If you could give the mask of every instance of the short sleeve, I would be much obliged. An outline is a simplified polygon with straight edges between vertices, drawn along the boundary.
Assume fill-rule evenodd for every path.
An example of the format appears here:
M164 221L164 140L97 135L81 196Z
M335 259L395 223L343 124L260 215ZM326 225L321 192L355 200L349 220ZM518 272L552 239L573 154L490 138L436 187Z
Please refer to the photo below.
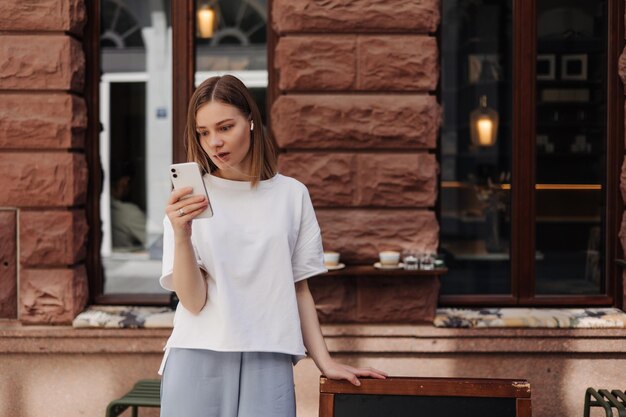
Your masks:
M321 231L317 221L313 206L307 189L304 186L304 191L302 197L300 224L295 248L292 257L293 276L295 282L323 273L328 272L328 270L324 265L324 258Z
M159 278L159 282L162 288L171 291L175 291L173 287L173 278L174 248L174 241L173 228L169 219L166 214L163 221L164 230L163 241L162 270L161 277ZM208 273L198 254L196 247L193 245L195 255L198 266L203 270Z

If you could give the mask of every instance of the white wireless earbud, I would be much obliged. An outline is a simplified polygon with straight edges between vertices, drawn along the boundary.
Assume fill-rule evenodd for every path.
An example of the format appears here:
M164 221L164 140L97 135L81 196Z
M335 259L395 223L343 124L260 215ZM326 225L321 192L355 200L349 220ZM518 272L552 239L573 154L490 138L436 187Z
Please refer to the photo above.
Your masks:
M255 122L251 121L250 128L251 132L254 128L254 123Z

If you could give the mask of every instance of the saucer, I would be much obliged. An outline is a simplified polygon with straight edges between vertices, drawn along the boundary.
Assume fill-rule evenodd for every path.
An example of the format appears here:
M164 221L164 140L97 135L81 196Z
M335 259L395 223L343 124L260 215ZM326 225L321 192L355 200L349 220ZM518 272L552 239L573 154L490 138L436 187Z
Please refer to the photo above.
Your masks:
M344 269L345 265L344 263L340 263L334 266L329 266L325 265L326 267L329 271L342 269L343 267Z
M385 265L383 265L379 262L375 262L377 263L374 263L374 267L378 269L387 269L389 270L402 269L404 268L404 264L401 262L395 265L389 265L391 266Z

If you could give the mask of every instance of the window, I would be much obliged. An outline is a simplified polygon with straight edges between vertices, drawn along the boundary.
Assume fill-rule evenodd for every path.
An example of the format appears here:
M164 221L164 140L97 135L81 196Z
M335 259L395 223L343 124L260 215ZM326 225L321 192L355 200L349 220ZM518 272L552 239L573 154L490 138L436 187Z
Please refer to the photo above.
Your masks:
M100 134L100 161L103 173L100 213L102 224L101 256L105 294L136 293L166 293L154 278L160 276L163 208L168 196L168 173L163 167L171 163L172 60L170 1L152 2L139 2L119 0L100 0L100 120L103 128Z
M593 305L612 305L617 291L615 259L618 224L620 216L617 175L620 171L621 158L623 97L617 86L617 57L621 50L618 27L618 2L611 0L539 0L515 3L510 0L443 0L441 38L442 80L440 92L444 113L439 154L441 166L441 194L440 199L441 251L445 254L450 273L442 279L443 304Z
M102 166L102 172L91 172L89 202L101 202L89 210L91 229L88 264L92 302L112 304L163 304L169 302L170 294L159 286L158 279L161 271L163 210L170 193L170 186L167 165L186 159L182 140L188 102L194 87L208 77L226 72L236 74L251 88L259 103L264 103L267 85L267 6L263 0L162 0L149 2L133 0L100 0L87 3L90 25L86 42L88 66L87 85L90 120L100 120L101 129L91 125L88 135L96 145L89 151L90 167ZM207 33L207 18L211 24Z
M512 1L476 5L461 1L444 1L442 33L441 37L442 77L441 97L444 113L440 143L441 179L441 245L450 271L442 281L444 292L456 294L511 294L510 258L511 220L512 123L513 90L512 77Z
M243 81L250 89L261 110L262 116L266 121L266 111L265 106L268 81L267 60L267 5L265 0L242 0L218 1L198 0L196 5L197 15L197 25L195 43L196 74L194 78L195 86L210 77L227 73L234 75Z

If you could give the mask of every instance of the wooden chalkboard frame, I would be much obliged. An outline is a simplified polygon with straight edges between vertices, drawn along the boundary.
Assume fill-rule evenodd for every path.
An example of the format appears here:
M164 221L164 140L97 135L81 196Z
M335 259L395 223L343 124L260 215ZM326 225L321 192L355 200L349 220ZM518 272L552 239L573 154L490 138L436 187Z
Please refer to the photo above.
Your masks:
M321 375L320 382L319 417L334 417L334 398L336 394L386 395L429 396L510 398L516 399L516 417L531 417L531 390L529 382L525 380L497 379L469 378L433 378L411 377L388 377L384 380L372 378L359 378L362 386L358 387L345 380L333 380Z

